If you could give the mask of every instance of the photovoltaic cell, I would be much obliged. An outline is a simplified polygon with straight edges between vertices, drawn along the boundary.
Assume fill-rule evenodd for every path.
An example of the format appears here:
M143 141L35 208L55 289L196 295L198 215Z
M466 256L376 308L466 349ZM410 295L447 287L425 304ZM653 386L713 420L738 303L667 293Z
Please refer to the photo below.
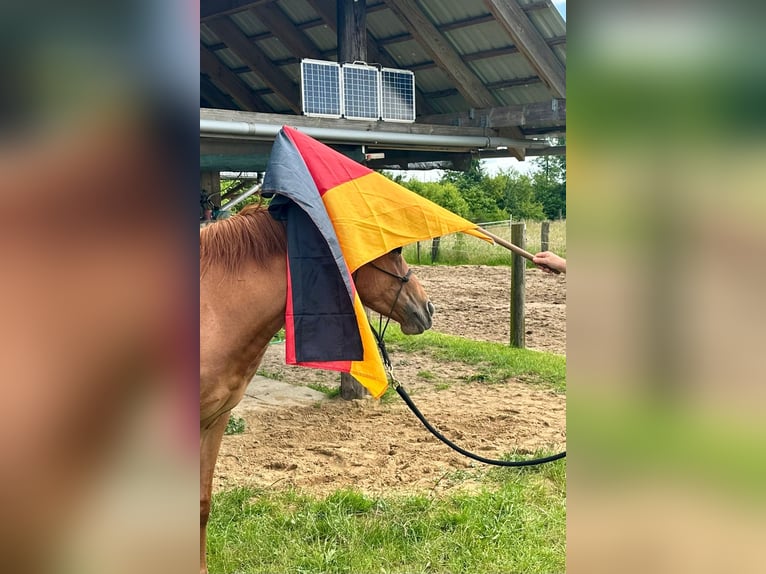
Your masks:
M381 118L386 121L413 122L415 118L415 86L414 75L411 71L382 68L380 76Z
M323 117L340 118L342 114L342 95L340 65L334 62L305 59L301 61L302 95L302 108L305 115Z
M342 68L343 84L343 114L347 119L376 120L380 118L379 101L378 68L374 67L356 64L344 64Z
M335 62L309 59L303 59L301 63L301 80L302 110L305 115L333 118L345 117L353 120L407 122L415 122L415 78L411 71L377 67L364 64L339 64Z

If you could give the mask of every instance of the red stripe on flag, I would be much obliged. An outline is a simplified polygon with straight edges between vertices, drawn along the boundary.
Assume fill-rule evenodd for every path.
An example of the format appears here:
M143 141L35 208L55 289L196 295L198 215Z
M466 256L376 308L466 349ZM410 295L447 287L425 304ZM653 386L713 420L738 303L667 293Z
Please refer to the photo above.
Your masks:
M293 293L290 273L289 258L286 265L287 275L287 293L285 319L285 360L286 364L296 364L295 337L294 326L293 301Z
M298 150L315 182L320 194L323 195L326 191L346 182L374 172L373 171L297 130L288 126L282 128Z

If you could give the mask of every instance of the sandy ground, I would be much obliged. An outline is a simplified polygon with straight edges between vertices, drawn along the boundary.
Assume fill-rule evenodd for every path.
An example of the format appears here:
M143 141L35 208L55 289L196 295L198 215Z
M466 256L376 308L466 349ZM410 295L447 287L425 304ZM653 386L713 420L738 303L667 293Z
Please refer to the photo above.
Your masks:
M436 491L454 487L455 469L467 470L458 487L469 489L486 467L454 453L430 435L397 397L389 401L345 401L306 397L301 406L252 401L234 411L247 420L245 434L224 437L215 475L215 490L241 485L269 488L293 487L324 493L347 485L371 493ZM530 453L537 449L560 450L566 447L566 397L540 387L511 380L501 384L466 383L475 367L433 359L420 353L393 356L396 372L420 408L436 427L461 445L486 457L497 457L509 452ZM510 271L506 268L465 266L461 267L423 267L415 269L437 309L433 330L480 340L509 342L509 291ZM527 272L527 348L564 354L566 346L566 277L548 275L534 269ZM313 382L337 387L339 374L284 365L283 346L271 346L261 369L288 383L303 385Z

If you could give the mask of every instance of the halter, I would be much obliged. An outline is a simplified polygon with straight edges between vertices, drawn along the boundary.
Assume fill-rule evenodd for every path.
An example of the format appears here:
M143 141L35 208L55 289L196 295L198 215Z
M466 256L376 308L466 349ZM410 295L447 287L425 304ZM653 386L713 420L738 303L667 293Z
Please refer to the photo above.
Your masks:
M377 332L371 324L371 329L377 340L378 345L382 352L386 366L390 365L387 353L383 344L383 337L390 321L390 316L394 309L397 303L405 284L409 282L411 276L413 271L411 266L404 275L399 275L378 266L371 262L368 264L373 268L400 281L400 285L389 312L386 316L386 322L383 326L383 314L380 315L378 328ZM401 254L402 248L396 248L389 253L394 253Z

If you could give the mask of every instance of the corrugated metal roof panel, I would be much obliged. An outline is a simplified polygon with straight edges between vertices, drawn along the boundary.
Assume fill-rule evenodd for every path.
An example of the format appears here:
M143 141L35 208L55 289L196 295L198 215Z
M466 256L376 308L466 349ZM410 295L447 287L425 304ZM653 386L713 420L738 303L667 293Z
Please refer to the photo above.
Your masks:
M512 40L501 26L496 22L488 22L467 27L455 29L444 33L456 48L459 54L468 54L491 49L500 48L513 45Z
M452 113L465 110L470 107L462 96L458 93L450 96L430 99L429 103L434 110L434 113Z
M294 83L299 84L300 82L300 64L298 63L281 66L281 69Z
M531 67L525 57L520 53L515 53L486 59L478 60L469 63L469 66L485 84L489 84L501 81L527 77L536 76L537 72Z
M277 60L281 60L292 57L292 53L277 38L271 37L257 42L257 46L273 61Z
M449 77L440 69L435 67L430 69L418 71L415 75L415 79L416 87L425 92L431 92L444 90L454 87Z
M250 36L262 33L268 31L268 30L257 16L252 12L248 10L237 12L229 16L230 19L235 22L245 35Z
M492 90L493 93L503 105L512 105L538 102L550 100L552 96L549 89L541 82L520 87L516 87Z
M392 37L409 31L406 28L394 15L390 10L380 10L367 15L367 27L374 37L378 39Z
M409 66L425 61L430 60L430 56L424 51L416 41L412 40L388 45L384 48L395 60L399 66L405 69Z
M209 29L205 23L200 23L200 38L203 44L208 46L213 45L220 43L220 39Z
M268 88L265 84L253 71L248 71L243 73L239 74L239 77L250 86L254 90L258 90Z
M335 32L327 26L317 26L303 31L320 51L325 52L337 49L337 41Z
M289 19L296 23L301 23L315 19L319 16L310 3L305 0L278 0L276 3L283 12L287 15Z
M271 107L275 110L275 113L288 113L292 114L292 110L286 104L281 97L275 94L271 93L272 94L266 94L262 96L263 100Z
M488 13L487 9L482 2L459 0L421 0L419 3L424 13L437 25L446 24L482 15Z
M527 14L532 23L536 27L543 37L548 38L555 36L566 35L566 26L559 12L554 8L547 10L536 10L528 12Z
M239 68L247 65L237 56L237 55L228 48L223 48L215 52L215 55L222 61L230 68Z

